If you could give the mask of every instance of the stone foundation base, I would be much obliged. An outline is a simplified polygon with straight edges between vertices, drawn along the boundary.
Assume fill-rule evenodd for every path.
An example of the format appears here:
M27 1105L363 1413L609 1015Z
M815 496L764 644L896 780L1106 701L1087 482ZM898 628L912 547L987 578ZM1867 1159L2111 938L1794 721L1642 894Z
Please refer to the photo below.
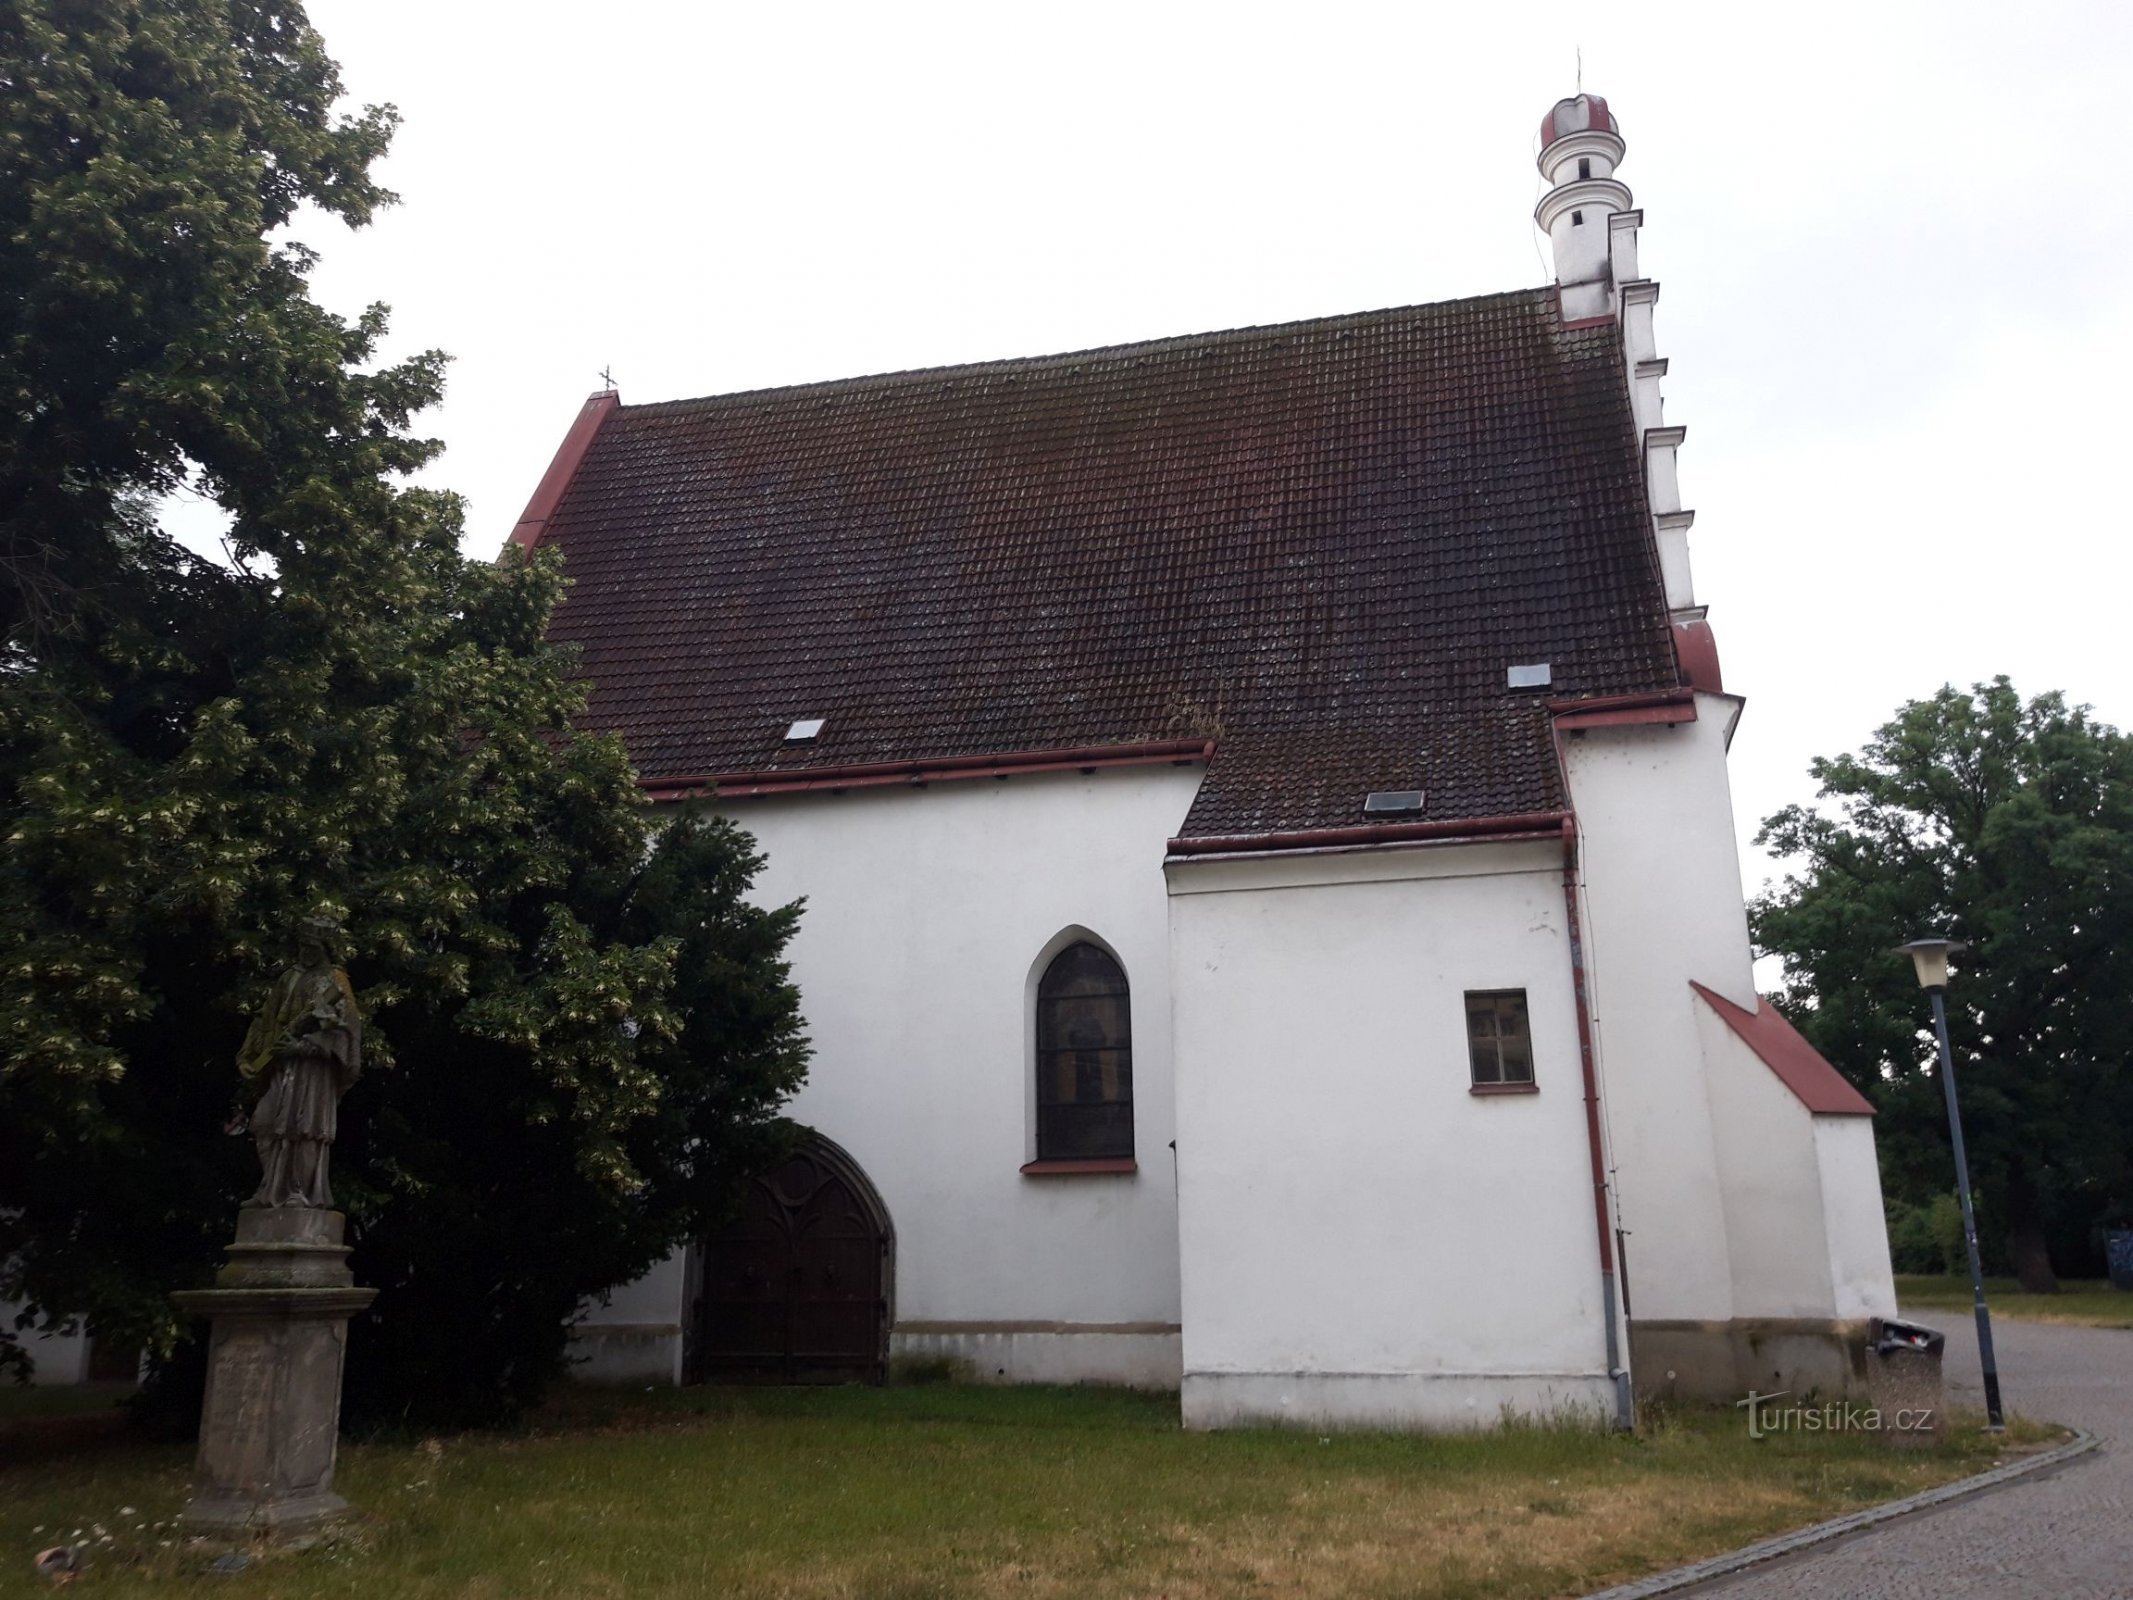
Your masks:
M1637 1397L1641 1400L1733 1404L1752 1391L1834 1399L1870 1399L1868 1355L1869 1319L1738 1318L1707 1320L1630 1320L1629 1347Z
M900 1321L891 1333L891 1362L947 1360L959 1377L980 1383L1091 1384L1175 1391L1181 1376L1181 1337L1176 1325L1156 1323L947 1322Z
M1204 1430L1272 1424L1321 1429L1365 1429L1444 1432L1485 1430L1512 1421L1561 1422L1606 1427L1615 1415L1614 1384L1605 1374L1196 1373L1184 1374L1180 1409L1187 1429Z
M582 1322L571 1328L569 1377L574 1381L594 1385L675 1386L683 1380L683 1331L677 1323L634 1324Z

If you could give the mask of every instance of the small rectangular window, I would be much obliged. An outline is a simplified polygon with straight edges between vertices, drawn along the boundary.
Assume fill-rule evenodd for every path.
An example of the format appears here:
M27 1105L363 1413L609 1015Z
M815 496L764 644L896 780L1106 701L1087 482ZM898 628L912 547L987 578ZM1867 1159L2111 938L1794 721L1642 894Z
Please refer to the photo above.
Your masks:
M1531 1086L1535 1079L1525 990L1469 991L1465 997L1472 1082L1477 1087L1508 1086Z

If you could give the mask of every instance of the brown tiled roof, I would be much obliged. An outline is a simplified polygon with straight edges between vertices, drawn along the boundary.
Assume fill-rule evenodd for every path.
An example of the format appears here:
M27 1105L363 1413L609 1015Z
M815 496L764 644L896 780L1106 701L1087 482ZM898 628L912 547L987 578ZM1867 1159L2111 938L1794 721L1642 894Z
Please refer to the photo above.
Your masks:
M1354 826L1370 790L1423 789L1428 820L1551 811L1563 803L1544 697L1666 690L1679 684L1615 328L1562 329L1552 290L1541 290L1053 356L619 409L607 418L546 527L574 583L552 633L582 647L594 727L620 732L648 780L1212 736L1219 744L1183 832L1203 836ZM1555 681L1539 694L1506 690L1507 665L1547 661ZM802 716L827 719L816 744L785 746L786 727Z

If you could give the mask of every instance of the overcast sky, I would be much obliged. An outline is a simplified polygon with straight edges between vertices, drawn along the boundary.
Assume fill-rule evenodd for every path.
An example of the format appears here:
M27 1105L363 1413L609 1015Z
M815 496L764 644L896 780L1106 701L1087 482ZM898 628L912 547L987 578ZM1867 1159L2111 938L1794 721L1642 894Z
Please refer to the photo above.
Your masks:
M470 550L499 545L603 367L631 403L1088 346L1467 296L1546 282L1532 159L1541 115L1577 83L1610 99L1629 144L1621 174L1645 213L1640 264L1664 286L1656 321L1670 421L1688 428L1681 463L1699 598L1710 605L1729 687L1749 697L1732 764L1749 888L1770 870L1748 843L1759 817L1810 794L1808 758L1853 748L1903 700L2004 671L2027 693L2061 687L2121 726L2133 717L2127 443L2133 350L2133 205L2127 175L2133 5L1562 5L730 3L474 4L466 0L311 0L354 100L398 104L406 123L381 175L403 202L360 235L312 223L319 297L346 312L378 299L394 308L394 354L439 345L456 357L447 404L427 421L449 450L428 478L468 497Z

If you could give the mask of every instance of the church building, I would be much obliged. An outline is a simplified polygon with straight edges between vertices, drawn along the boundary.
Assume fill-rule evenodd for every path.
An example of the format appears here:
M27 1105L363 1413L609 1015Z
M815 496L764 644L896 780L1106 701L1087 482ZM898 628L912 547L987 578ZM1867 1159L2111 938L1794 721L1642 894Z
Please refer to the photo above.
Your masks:
M511 538L561 550L573 585L553 625L593 684L589 725L622 735L652 802L731 815L767 853L758 895L807 907L790 955L816 1057L790 1113L815 1132L808 1149L754 1184L745 1216L589 1309L576 1334L586 1376L634 1381L879 1379L896 1360L946 1362L973 1379L1176 1387L1186 1425L1477 1427L1513 1414L1627 1421L1632 1395L1734 1399L1751 1387L1845 1393L1862 1381L1866 1319L1895 1311L1869 1106L1755 991L1725 757L1738 716L1692 576L1659 350L1618 123L1603 99L1580 94L1547 113L1539 156L1555 282L1481 297L1076 352L646 405L589 399Z

